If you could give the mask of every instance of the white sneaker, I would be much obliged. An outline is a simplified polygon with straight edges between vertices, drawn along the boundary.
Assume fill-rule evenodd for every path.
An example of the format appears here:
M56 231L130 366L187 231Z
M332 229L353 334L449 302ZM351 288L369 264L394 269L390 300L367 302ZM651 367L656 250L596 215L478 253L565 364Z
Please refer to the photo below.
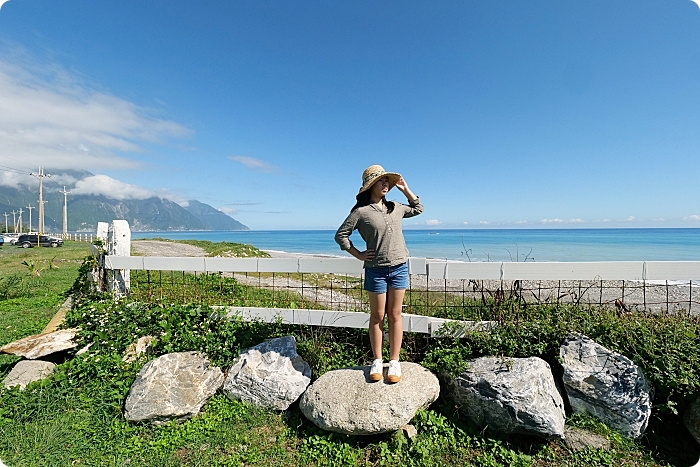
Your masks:
M383 359L375 359L372 364L370 370L370 381L378 381L382 380L383 376Z
M389 365L388 374L388 378L387 376L388 381L392 383L396 383L400 381L401 377L401 368L398 360L390 360Z

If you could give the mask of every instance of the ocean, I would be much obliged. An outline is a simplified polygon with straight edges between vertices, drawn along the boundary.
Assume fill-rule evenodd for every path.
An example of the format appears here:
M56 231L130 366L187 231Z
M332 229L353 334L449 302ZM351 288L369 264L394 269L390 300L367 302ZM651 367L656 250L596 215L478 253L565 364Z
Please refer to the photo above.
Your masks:
M469 229L403 230L410 256L478 261L689 261L700 261L700 229L663 229ZM132 239L160 237L176 240L181 239L196 239L216 242L225 241L251 244L261 249L310 254L321 254L343 256L348 254L339 249L333 238L335 230L286 230L248 231L132 232ZM356 231L351 238L354 244L361 250L365 245Z

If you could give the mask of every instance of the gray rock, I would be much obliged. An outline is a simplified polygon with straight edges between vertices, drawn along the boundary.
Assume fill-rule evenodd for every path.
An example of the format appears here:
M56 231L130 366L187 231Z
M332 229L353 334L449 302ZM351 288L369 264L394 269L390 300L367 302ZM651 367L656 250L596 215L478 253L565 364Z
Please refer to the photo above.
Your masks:
M683 417L683 421L685 426L690 432L698 443L700 443L700 396L692 403L686 412Z
M54 363L37 360L22 360L17 363L3 381L4 386L8 388L14 386L18 386L23 390L29 383L51 377L55 367Z
M650 415L654 391L652 386L645 377L642 370L628 358L605 348L587 337L579 334L570 334L565 340L560 349L560 358L564 370L563 381L572 409L576 412L588 413L631 438L638 438L646 429Z
M78 345L71 341L75 336L77 329L66 329L44 334L32 335L10 343L0 348L0 353L14 354L29 359L36 359L61 351L73 348Z
M432 373L418 364L401 362L402 378L399 383L371 382L369 378L369 366L356 367L331 371L323 375L310 386L300 399L300 408L303 414L318 427L329 431L354 435L364 435L384 433L397 431L409 423L418 409L427 407L438 398L440 391L439 381Z
M222 385L224 377L220 369L211 365L204 355L196 352L183 352L163 355L147 363L140 371L131 387L125 403L125 419L132 421L148 421L157 425L172 419L183 421L197 414L205 403Z
M508 358L482 357L468 362L468 369L455 378L445 375L450 398L460 407L460 411L479 427L487 427L498 432L510 434L516 433L540 436L547 439L562 439L564 435L565 416L563 400L556 387L550 367L545 361L537 357L523 358Z
M611 444L609 440L603 436L581 429L567 426L565 429L565 436L564 443L570 450L576 452L587 449L601 449L608 450L611 448Z
M292 335L267 341L244 351L230 369L224 384L223 393L233 399L239 399L262 407L285 410L301 396L310 383L311 371L310 366L297 354L295 340Z
M142 336L135 342L129 345L126 350L122 360L127 363L130 363L135 361L142 356L145 356L149 354L151 350L151 346L155 338L151 336ZM78 353L82 352L83 348Z

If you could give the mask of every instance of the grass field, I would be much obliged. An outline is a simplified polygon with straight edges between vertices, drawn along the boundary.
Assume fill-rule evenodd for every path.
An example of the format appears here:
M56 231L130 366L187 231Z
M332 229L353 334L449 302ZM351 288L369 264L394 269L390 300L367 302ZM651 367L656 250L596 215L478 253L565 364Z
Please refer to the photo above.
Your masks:
M7 244L0 249L0 346L28 335L40 333L66 298L66 294L75 280L78 269L83 259L90 252L88 243L67 241L63 247L55 248L34 248L24 249ZM19 358L0 354L0 373L5 374L7 365L15 362Z
M697 460L698 448L676 418L663 417L654 419L654 428L640 441L627 440L597 421L584 417L571 417L566 423L600 433L611 441L612 450L590 449L575 453L557 441L545 441L521 436L501 437L475 429L446 401L440 398L429 410L420 411L412 422L420 434L410 442L401 433L366 437L353 437L322 432L304 418L296 405L282 413L260 409L217 395L208 402L199 416L182 424L172 423L160 426L128 423L122 416L122 406L129 387L144 362L124 363L121 359L125 347L139 335L149 333L160 336L155 348L157 353L201 349L226 370L240 350L266 338L292 333L297 339L299 353L311 364L314 378L328 370L369 361L367 334L365 330L336 330L247 323L218 319L205 307L172 304L159 300L150 305L105 301L85 302L68 314L69 324L81 326L80 343L93 342L90 352L59 364L53 378L33 384L24 391L0 389L0 459L9 466L246 466L250 465L359 466L435 466L456 465L493 466L643 466L690 465ZM62 302L75 279L82 259L88 252L88 244L68 242L64 248L24 250L10 247L0 248L0 345L42 330ZM408 337L405 346L406 358L421 362L431 348L437 359L466 353L469 340L456 350L423 337ZM0 378L4 378L18 357L0 356ZM268 293L243 290L247 286L236 284L228 289L240 293ZM512 332L526 330L535 336L535 330L523 321ZM611 327L605 332L614 336L618 328ZM514 339L522 352L523 338ZM531 310L530 318L544 322Z

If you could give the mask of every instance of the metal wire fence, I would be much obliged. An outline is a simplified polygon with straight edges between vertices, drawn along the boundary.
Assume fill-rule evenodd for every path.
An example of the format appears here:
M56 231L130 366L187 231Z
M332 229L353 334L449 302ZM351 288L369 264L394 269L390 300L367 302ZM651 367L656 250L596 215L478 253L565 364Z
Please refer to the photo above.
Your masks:
M480 320L493 315L494 310L505 307L518 310L537 305L580 305L612 308L621 313L636 312L661 313L696 313L700 308L700 297L696 290L698 281L596 280L532 280L524 281L453 279L433 279L424 274L411 274L409 287L404 298L404 312L433 317L466 320ZM131 272L130 294L133 298L143 301L161 301L171 303L197 303L226 306L267 307L367 312L369 308L369 297L363 286L364 275L320 273L269 273L201 272L137 270Z

